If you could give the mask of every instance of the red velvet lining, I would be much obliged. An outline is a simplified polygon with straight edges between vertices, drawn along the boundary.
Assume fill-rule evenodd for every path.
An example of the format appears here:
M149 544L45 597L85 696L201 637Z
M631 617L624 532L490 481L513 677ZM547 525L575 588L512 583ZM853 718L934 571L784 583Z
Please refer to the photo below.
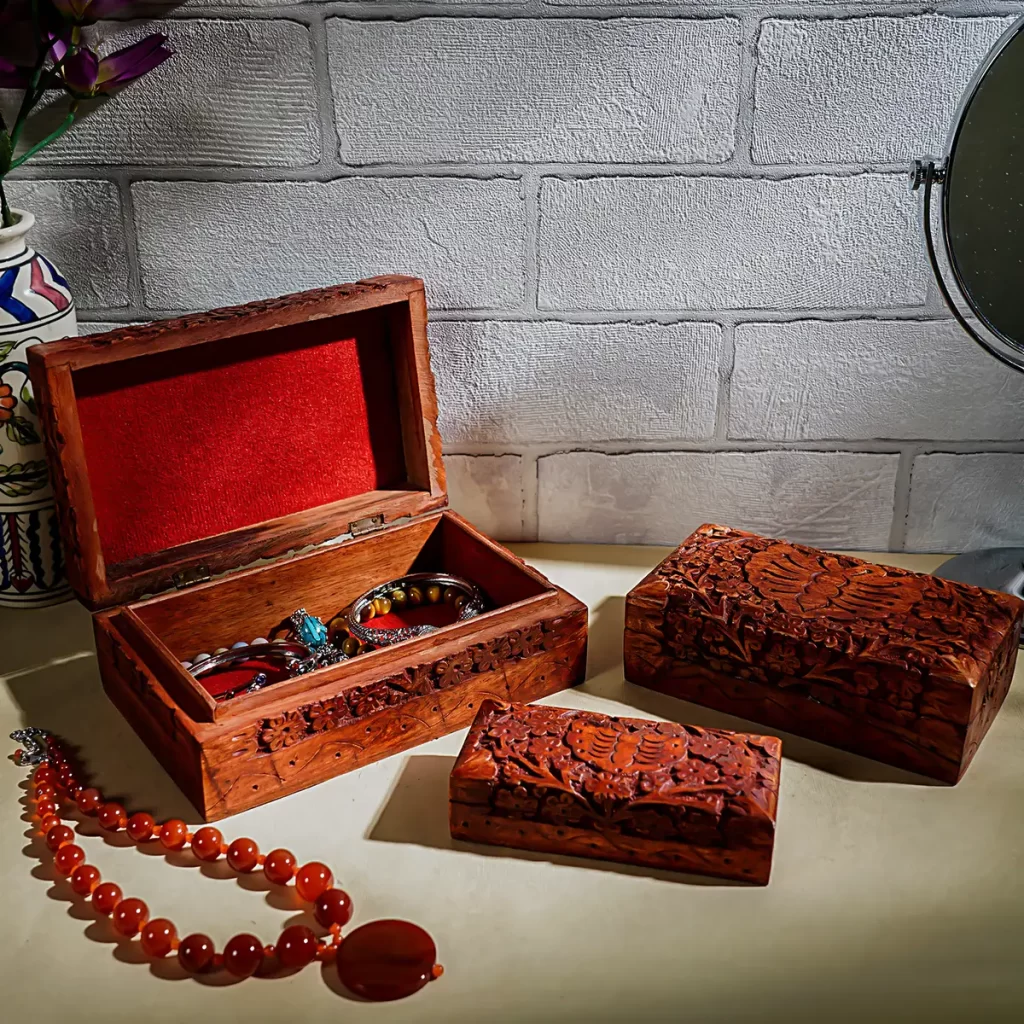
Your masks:
M84 446L104 559L111 564L370 491L402 487L406 477L391 348L383 317L368 312L87 368L74 375Z

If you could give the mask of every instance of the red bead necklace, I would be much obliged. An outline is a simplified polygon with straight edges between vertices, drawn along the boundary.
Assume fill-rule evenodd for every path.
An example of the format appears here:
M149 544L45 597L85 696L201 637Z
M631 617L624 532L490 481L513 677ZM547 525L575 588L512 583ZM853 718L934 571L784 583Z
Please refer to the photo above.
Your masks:
M410 995L443 973L432 937L417 925L405 921L384 920L367 923L342 938L342 929L353 915L352 901L344 890L333 887L333 874L326 865L314 861L299 867L293 853L279 848L262 855L253 839L239 838L227 845L219 829L206 825L192 834L180 818L157 823L153 816L142 811L129 816L122 804L106 801L98 789L82 785L79 772L56 737L31 729L32 737L16 734L30 750L36 736L45 737L46 753L34 755L42 762L32 776L31 790L37 827L53 856L55 871L68 878L73 892L90 900L95 912L111 917L113 926L123 937L137 937L146 956L161 959L175 953L181 966L192 975L220 968L241 979L267 968L299 969L315 961L334 961L342 984L351 991L370 1000L390 1000ZM268 881L284 886L293 879L299 898L313 905L315 920L329 932L321 938L301 923L285 928L274 945L264 945L252 934L235 935L219 954L206 934L194 933L179 940L176 926L167 918L151 918L148 906L140 899L124 896L118 884L102 881L99 869L88 863L72 829L61 822L59 811L62 803L73 804L81 814L97 817L101 828L113 832L123 830L136 843L159 842L168 852L189 848L199 861L212 862L223 856L234 872L249 873L261 867ZM30 757L23 754L19 761L28 763Z

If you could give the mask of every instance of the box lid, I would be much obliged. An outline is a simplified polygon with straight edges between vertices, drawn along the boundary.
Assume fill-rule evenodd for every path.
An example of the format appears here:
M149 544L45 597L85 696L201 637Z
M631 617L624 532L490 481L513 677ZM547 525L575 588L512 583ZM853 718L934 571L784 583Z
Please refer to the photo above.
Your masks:
M710 669L750 685L764 685L792 699L805 695L818 704L869 717L897 728L930 730L936 744L952 733L942 723L966 726L979 711L986 691L980 683L991 675L1005 651L1015 651L1024 605L1014 596L713 524L704 524L629 593L628 605L659 610L648 622L636 614L626 626L644 678L656 678L669 660Z
M770 843L774 832L781 765L781 742L778 738L650 720L614 717L588 711L493 701L483 702L451 774L449 794L453 803L484 806L493 818L511 818L666 841L725 848Z
M106 607L319 542L447 505L434 382L429 362L423 281L392 275L30 348L29 363L47 448L71 587L89 608Z

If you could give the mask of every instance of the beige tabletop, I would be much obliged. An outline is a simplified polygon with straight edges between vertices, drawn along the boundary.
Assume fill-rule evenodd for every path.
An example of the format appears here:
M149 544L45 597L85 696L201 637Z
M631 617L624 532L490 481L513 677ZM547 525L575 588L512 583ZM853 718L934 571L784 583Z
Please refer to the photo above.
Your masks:
M1019 671L1006 703L963 781L953 789L783 733L784 762L773 875L765 889L616 865L454 843L447 830L447 780L465 730L220 823L226 837L252 836L263 849L287 845L302 859L325 860L355 901L355 924L389 916L414 919L434 935L446 974L417 995L397 1004L364 1004L345 997L332 969L309 968L293 976L230 983L222 976L188 979L173 961L152 965L55 878L25 818L23 770L0 759L0 895L4 935L0 958L0 1022L126 1021L555 1021L815 1022L1024 1020L1024 689ZM197 822L194 811L106 699L100 687L87 612L73 603L45 611L0 611L0 732L36 723L79 743L100 787L133 807ZM624 595L667 551L651 548L520 545L515 550L591 607L589 678L580 688L550 697L544 703L746 729L748 723L624 683L621 662ZM186 931L207 931L220 947L232 934L250 930L269 943L300 909L252 879L241 882L212 864L199 869L187 854L171 861L112 838L98 838L93 822L82 842L90 863ZM935 567L936 557L887 555L878 559L921 571Z

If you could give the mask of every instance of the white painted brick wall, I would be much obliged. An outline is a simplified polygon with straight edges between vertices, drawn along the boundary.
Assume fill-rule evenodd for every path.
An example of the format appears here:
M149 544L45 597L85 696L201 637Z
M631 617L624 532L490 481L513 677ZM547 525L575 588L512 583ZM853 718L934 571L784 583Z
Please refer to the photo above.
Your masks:
M132 187L145 301L152 308L206 307L387 273L414 273L426 278L431 304L438 307L501 307L519 304L524 287L522 201L517 181L440 178L347 178L328 183L299 182L257 183L143 182Z
M430 333L433 366L438 377L442 435L449 444L535 444L626 439L669 440L709 438L714 432L721 329L714 324L599 324L479 322L475 323L436 323Z
M522 539L524 522L523 459L517 455L487 456L448 455L445 460L447 484L451 507L489 535L509 539Z
M907 543L911 550L942 551L1001 546L1022 546L1024 532L1021 528L1020 500L1024 494L1024 455L1016 453L970 454L935 453L918 456L913 463L911 492L907 521Z
M971 342L954 322L860 321L740 324L737 328L729 423L730 438L788 440L922 438L965 440L1017 440L1024 436L1024 375L1013 374Z
M979 351L944 317L918 240L917 199L906 190L903 169L910 158L940 148L961 89L993 39L1024 6L1004 0L887 4L877 0L386 0L378 3L187 0L165 24L177 56L95 114L9 186L13 200L33 209L41 223L33 239L70 277L84 323L100 327L398 270L426 278L452 504L491 534L507 538L674 543L709 518L836 547L935 549L1023 539L1024 380ZM116 46L146 26L100 26Z
M824 452L768 451L709 453L653 452L612 455L586 452L549 455L539 461L539 515L541 536L553 540L677 544L704 521L718 522L818 545L885 549L890 534L898 456Z
M920 256L915 209L902 179L892 175L864 174L851 177L807 176L778 181L713 177L620 177L571 180L547 178L542 182L539 246L540 282L539 306L544 309L656 309L679 310L740 309L872 308L921 304L926 297L927 269Z
M400 23L333 20L328 23L332 78L343 160L350 163L488 161L720 162L732 155L740 66L738 21L732 20L524 20L439 18Z
M27 209L34 213L36 221L30 240L33 246L50 258L67 279L79 306L117 308L127 306L129 301L129 279L126 241L118 186L106 181L84 180L14 181L7 188L11 206Z
M41 154L41 162L84 164L303 166L315 163L320 155L320 138L309 28L291 21L247 21L199 20L175 22L170 28L176 55L141 82L123 91L115 103L107 103L84 118L80 126ZM122 47L156 26L151 23L108 32L111 46Z
M1003 31L1014 21L1010 18L953 18L930 15L921 17L765 21L760 29L754 102L753 157L758 163L851 163L903 161L941 150L960 96L978 63Z

